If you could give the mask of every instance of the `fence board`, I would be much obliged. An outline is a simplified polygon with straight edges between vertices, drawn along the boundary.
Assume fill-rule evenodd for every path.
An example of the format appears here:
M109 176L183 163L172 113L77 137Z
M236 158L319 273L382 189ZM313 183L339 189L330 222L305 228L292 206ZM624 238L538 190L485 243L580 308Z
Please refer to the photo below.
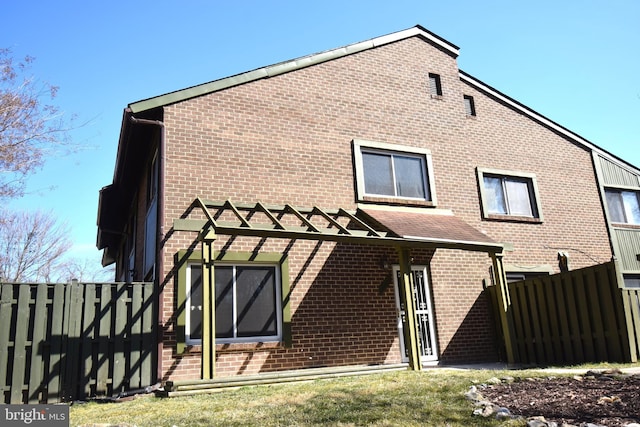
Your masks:
M82 353L80 366L83 368L84 376L80 381L84 386L84 391L81 397L92 396L91 389L93 385L95 390L95 383L92 383L91 378L93 378L92 372L95 367L93 360L93 352L94 328L96 313L96 285L91 283L84 286L84 309L82 315Z
M559 328L558 331L558 341L561 346L560 355L558 361L574 360L573 347L571 341L571 333L569 327L569 323L568 312L563 289L563 283L561 277L558 275L553 275L550 284L553 290L553 297L556 303L557 316Z
M543 346L543 342L541 328L541 321L538 306L537 296L535 286L531 286L531 282L526 282L525 287L528 299L527 303L529 315L531 316L531 322L533 333L532 337L533 351L534 356L530 363L539 363L539 361L544 360Z
M156 374L153 370L153 361L152 356L154 353L147 350L157 346L157 341L154 335L154 325L157 314L155 310L156 305L152 304L154 292L153 283L146 283L140 286L144 289L143 298L142 314L143 324L141 333L142 337L142 348L147 349L142 356L141 369L141 378L139 388L152 384L154 378Z
M125 340L129 340L126 333L127 315L127 301L128 297L126 292L126 288L122 285L117 285L115 307L115 325L114 334L115 342L114 349L113 372L113 393L123 392L126 386L125 381L125 365L126 361L125 354Z
M135 313L129 323L130 327L130 342L131 344L129 354L129 372L128 376L130 387L139 388L140 382L140 367L142 343L141 341L142 321L142 313ZM142 306L143 298L143 287L137 287L132 289L132 296L131 298L133 306Z
M595 353L593 340L593 336L590 319L589 309L586 295L584 278L581 271L576 271L572 276L575 294L577 302L576 306L580 327L580 337L583 347L583 356L579 363L595 360Z
M636 362L640 357L640 291L625 289L623 292L626 322L625 323L627 328L630 344L631 361Z
M540 285L543 289L547 306L547 315L548 317L546 323L547 325L548 341L551 348L551 361L558 364L562 359L562 348L559 317L559 312L554 295L553 282L548 280L546 281L541 281Z
M529 317L526 313L526 307L523 302L526 302L526 298L524 294L524 285L511 287L510 289L510 293L518 294L519 298L515 298L515 301L512 300L512 305L514 324L518 352L523 360L531 360L533 357L533 350L532 343L524 338L531 335L531 330L529 324Z
M96 361L97 365L96 376L96 395L101 396L108 395L111 384L111 379L109 374L110 360L109 351L112 340L111 318L109 314L112 301L111 298L113 286L109 285L103 284L101 288L100 300L98 346L98 352L99 356Z
M63 337L63 329L65 314L64 310L66 290L66 285L62 283L52 285L54 289L51 314L50 334L47 341L49 345L48 383L47 388L48 396L47 400L56 401L62 400L63 396L63 384L62 380L64 371L62 367L63 363L62 357L65 343Z
M541 334L541 340L540 344L542 347L542 351L544 354L544 360L550 361L554 360L552 337L549 323L551 319L552 313L548 306L548 298L544 284L540 279L534 279L532 286L536 291L536 304L538 309Z
M27 338L29 322L30 287L24 286L18 286L18 306L15 330L15 335L13 349L14 354L12 370L11 404L23 403L23 388L27 364L27 348L31 343L27 343Z
M10 392L10 371L8 368L10 347L13 345L10 342L10 334L11 328L7 326L12 324L13 286L10 284L2 284L0 287L0 325L4 325L0 329L0 396L2 396L4 402L7 402L7 396Z
M584 274L585 294L587 305L586 311L589 316L591 329L591 335L588 339L593 343L595 361L604 361L608 360L607 346L605 341L603 317L601 311L600 300L596 282L596 276L600 268L592 270L592 274Z
M597 286L598 296L598 300L602 308L602 324L604 331L604 340L607 351L607 360L617 362L621 362L625 360L623 356L621 336L616 314L616 306L614 301L616 294L620 296L620 290L617 286L613 286L615 281L611 282L610 268L605 267L597 270L596 275L596 284L607 283L611 283L610 286Z
M47 313L46 307L48 300L48 284L39 284L35 286L36 294L35 307L33 313L34 317L33 326L33 333L31 339L32 344L31 349L31 365L29 376L28 399L29 403L39 403L40 399L39 395L42 387L44 371L45 349L42 344L46 341Z

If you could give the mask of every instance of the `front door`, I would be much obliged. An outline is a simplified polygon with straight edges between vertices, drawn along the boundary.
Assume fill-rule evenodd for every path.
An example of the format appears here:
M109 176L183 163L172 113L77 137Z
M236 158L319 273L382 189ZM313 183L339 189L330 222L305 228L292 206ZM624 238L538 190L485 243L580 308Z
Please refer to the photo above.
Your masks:
M416 320L420 357L422 363L429 362L433 362L438 360L436 343L434 318L430 293L428 283L427 270L425 266L412 266L412 275L414 287L414 302L416 314ZM398 285L400 272L398 266L394 266L394 278L396 301L398 312L398 328L400 339L400 345L403 362L408 362L408 357L404 341L403 324L405 313L404 307L400 300L399 289Z

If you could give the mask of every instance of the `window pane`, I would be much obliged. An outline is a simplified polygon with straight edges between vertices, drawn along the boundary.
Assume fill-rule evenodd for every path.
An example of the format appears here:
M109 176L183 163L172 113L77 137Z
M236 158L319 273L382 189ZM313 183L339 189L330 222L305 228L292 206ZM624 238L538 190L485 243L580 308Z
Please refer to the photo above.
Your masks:
M388 195L395 196L393 181L393 177L391 165L391 156L389 155L374 153L368 153L362 152L365 186L365 193L370 194Z
M238 337L261 336L270 336L277 335L276 300L276 292L275 269L271 267L236 267L236 285L238 317L237 321Z
M624 283L625 287L630 288L640 288L640 275L625 275L624 278Z
M507 214L506 206L502 184L502 180L500 178L484 176L484 183L487 206L489 213Z
M638 194L634 191L622 191L622 197L623 201L626 215L627 222L634 224L640 224L640 206L638 200Z
M216 306L215 310L216 334L216 338L230 338L234 336L233 317L233 267L227 266L214 266L215 286L215 295Z
M509 206L509 214L514 215L528 216L532 217L533 215L529 190L529 185L527 181L522 180L506 179L505 181Z
M202 268L198 265L190 265L190 282L189 295L187 296L189 321L189 335L190 339L202 339Z
M426 176L423 159L416 157L393 156L397 189L397 195L403 197L407 197L427 199L424 178Z
M625 222L624 208L622 198L620 192L616 191L606 190L606 195L607 203L612 222L623 223Z

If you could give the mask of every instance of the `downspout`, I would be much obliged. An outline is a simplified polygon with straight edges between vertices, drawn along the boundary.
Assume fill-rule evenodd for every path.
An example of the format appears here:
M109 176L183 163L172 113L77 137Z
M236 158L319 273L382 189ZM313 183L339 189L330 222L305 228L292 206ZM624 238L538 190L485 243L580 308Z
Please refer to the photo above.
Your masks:
M158 291L157 333L157 379L160 380L163 375L162 357L163 343L163 333L164 329L161 316L164 311L164 306L163 299L160 292L160 277L164 271L164 265L163 256L161 256L160 246L164 235L164 222L165 218L164 207L165 185L165 156L166 152L165 135L165 124L163 121L137 118L131 115L129 119L134 124L159 126L160 132L160 137L158 149L159 162L158 167L158 190L156 240L156 259L154 277Z

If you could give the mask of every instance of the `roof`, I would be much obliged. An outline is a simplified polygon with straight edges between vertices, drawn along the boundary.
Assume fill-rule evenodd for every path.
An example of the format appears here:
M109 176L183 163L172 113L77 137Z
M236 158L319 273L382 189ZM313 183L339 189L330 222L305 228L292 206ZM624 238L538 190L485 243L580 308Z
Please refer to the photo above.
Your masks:
M417 211L411 210L391 210L362 208L361 212L387 229L397 237L411 241L439 244L446 244L451 247L458 245L461 249L468 249L473 246L482 247L498 247L502 246L449 211L440 210L436 211L426 210Z
M417 36L434 44L454 57L458 56L459 48L453 44L427 30L420 25L408 29L338 48L279 63L221 79L129 104L131 111L135 113L179 102L242 84L261 79L268 78L356 53L412 37Z

